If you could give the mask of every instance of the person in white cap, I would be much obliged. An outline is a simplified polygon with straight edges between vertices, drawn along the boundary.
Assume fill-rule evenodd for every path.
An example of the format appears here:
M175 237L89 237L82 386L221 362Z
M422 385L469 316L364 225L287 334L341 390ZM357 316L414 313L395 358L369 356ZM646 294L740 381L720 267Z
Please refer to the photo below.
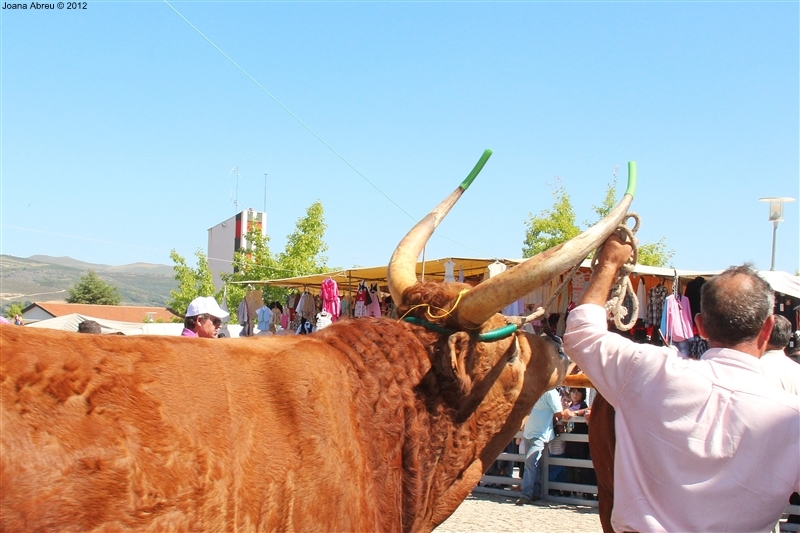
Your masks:
M184 328L180 336L211 338L216 338L223 319L228 318L229 313L221 309L216 300L212 296L206 297L197 297L190 303L187 309L184 322Z

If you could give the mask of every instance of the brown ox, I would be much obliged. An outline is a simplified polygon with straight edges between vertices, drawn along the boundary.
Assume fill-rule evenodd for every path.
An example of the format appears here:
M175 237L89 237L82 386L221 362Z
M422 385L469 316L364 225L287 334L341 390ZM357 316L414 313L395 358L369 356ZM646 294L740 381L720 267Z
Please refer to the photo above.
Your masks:
M410 232L396 249L389 267L389 288L400 312L424 321L423 325L383 318L341 322L310 336L255 339L251 342L180 338L95 336L0 326L2 425L0 472L0 531L333 531L338 532L431 531L455 510L512 437L540 394L562 380L565 365L551 341L517 330L490 340L476 336L509 325L497 311L572 265L601 243L621 220L631 199L628 194L609 218L568 243L540 255L474 288L463 284L418 283L414 273L416 259L433 230L468 185L467 181Z

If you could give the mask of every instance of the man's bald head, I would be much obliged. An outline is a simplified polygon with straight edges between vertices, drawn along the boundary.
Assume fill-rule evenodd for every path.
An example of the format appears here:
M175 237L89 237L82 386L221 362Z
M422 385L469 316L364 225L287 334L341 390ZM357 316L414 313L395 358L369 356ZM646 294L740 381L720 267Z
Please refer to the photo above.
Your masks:
M709 341L724 346L734 346L756 339L768 317L772 314L774 303L774 293L769 285L749 263L744 265L730 268L704 284L701 290L701 315L704 332Z

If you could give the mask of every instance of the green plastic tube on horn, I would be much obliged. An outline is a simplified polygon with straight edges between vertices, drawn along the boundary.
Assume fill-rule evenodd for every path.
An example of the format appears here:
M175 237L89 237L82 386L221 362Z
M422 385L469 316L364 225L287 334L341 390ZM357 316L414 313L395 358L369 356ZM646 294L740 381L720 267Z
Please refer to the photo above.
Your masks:
M471 184L480 172L489 158L493 153L491 149L486 149L472 170L459 187L465 191Z
M637 180L637 169L635 161L629 161L628 166L628 181L627 188L625 194L629 194L633 197L635 193L636 186Z

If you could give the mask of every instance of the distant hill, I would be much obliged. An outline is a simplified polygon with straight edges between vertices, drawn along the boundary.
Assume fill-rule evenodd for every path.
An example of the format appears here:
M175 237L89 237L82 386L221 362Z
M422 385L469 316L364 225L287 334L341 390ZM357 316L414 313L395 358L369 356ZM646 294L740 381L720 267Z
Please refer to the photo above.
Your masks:
M68 257L55 257L40 255L23 258L7 255L0 255L0 305L5 309L11 302L21 302L26 305L35 301L64 301L68 296L67 290L73 286L90 270L94 270L100 278L119 289L123 305L165 306L172 290L177 288L177 282L174 278L175 272L171 266L145 263L139 263L117 266L87 263Z
M166 265L146 263L136 263L119 266L114 266L88 263L68 257L55 257L44 255L33 255L26 259L36 262L63 266L85 270L90 270L109 272L134 273L164 275L174 277L175 273L173 267Z

